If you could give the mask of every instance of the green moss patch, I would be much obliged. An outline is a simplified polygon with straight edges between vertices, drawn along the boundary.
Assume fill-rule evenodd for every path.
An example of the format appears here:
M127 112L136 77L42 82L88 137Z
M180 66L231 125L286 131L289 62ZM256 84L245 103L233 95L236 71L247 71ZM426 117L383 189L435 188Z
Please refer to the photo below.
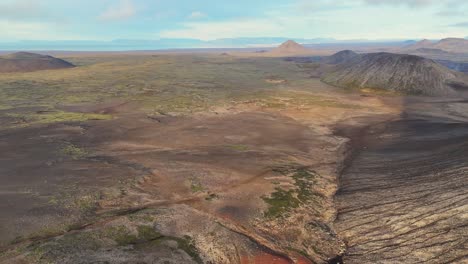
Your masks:
M77 160L85 158L89 155L89 152L84 149L77 146L73 144L69 143L65 145L59 151L61 155L64 155L70 157L74 160Z
M287 191L281 188L277 187L273 193L268 197L262 197L263 200L269 205L269 209L265 212L264 211L264 216L270 218L275 218L280 216L292 209L299 207L301 201L297 198L294 190L289 190Z
M273 171L291 177L294 181L294 188L287 190L280 187L276 187L274 192L269 195L271 196L263 196L262 198L269 206L268 210L264 212L264 216L268 218L275 218L280 217L293 210L303 205L309 204L311 202L315 202L315 204L319 204L321 199L323 198L322 195L314 190L317 180L318 174L314 171L302 167L296 168L288 166L273 168Z
M39 124L63 123L70 122L83 122L93 120L108 120L113 119L111 115L88 113L62 112L64 111L46 111L48 112L34 113L24 113L20 114L14 113L10 113L5 116L13 118L16 120L13 127L26 127L30 125Z
M192 192L192 193L196 193L205 191L204 187L203 186L197 179L193 178L190 181L190 188Z

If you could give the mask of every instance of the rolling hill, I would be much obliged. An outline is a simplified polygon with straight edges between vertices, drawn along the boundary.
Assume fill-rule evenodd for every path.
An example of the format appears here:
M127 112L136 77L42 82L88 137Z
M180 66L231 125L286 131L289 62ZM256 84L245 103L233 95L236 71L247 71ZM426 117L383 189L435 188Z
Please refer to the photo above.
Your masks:
M67 61L49 56L32 53L24 52L15 53L0 57L0 73L23 72L29 72L43 70L45 70L71 68L75 66Z

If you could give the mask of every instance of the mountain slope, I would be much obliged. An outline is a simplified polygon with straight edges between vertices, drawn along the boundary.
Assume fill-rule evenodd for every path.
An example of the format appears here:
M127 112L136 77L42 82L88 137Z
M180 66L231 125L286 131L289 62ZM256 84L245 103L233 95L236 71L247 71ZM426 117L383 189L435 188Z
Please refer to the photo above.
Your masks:
M24 52L18 52L1 57L0 58L0 72L6 73L15 72L27 72L43 70L58 69L71 68L76 66L64 60L56 58L49 56L32 53Z
M350 50L344 50L327 57L324 57L321 62L329 64L338 64L345 63L359 56L360 55Z
M431 60L412 55L408 55L385 53L373 53L360 56L346 63L336 66L322 78L324 82L341 87L362 89L363 88L383 89L397 92L401 92L410 94L433 95L453 95L457 93L457 89L468 89L468 85L462 81L458 74L441 65L438 64Z

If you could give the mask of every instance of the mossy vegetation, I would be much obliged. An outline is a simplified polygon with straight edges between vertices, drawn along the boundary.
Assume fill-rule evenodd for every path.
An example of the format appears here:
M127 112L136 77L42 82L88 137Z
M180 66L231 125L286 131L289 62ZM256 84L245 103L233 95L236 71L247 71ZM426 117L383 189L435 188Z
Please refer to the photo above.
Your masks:
M141 225L137 227L138 234L138 238L143 240L145 241L149 241L164 237L151 226L143 225Z
M165 247L163 241L175 241L177 244L177 248L187 253L192 259L198 263L203 263L201 258L192 238L188 236L178 237L166 236L156 231L152 225L137 225L135 231L127 226L120 225L108 226L100 229L86 230L66 234L48 242L41 242L33 243L26 247L20 250L28 253L28 259L33 263L55 263L57 258L64 254L75 254L89 250L94 251L101 250L105 250L109 248L109 240L115 242L118 246L125 247L127 251L137 251L143 248L154 247Z
M265 202L269 205L269 209L265 212L264 211L264 216L270 218L275 218L281 216L285 213L295 208L299 207L301 201L297 198L294 190L289 190L287 191L279 187L277 187L274 192L270 194L270 197L262 197Z
M198 251L196 247L195 246L193 239L189 236L185 236L182 238L171 238L178 242L178 247L182 250L186 252L189 256L191 256L193 260L200 264L204 263L200 256Z
M205 191L205 188L203 186L197 179L193 178L191 179L190 180L190 188L192 192L192 193L196 193Z
M301 206L306 205L312 201L316 204L323 198L321 194L314 190L314 187L317 181L318 174L316 172L304 167L279 166L279 167L273 168L273 171L292 178L294 181L294 188L286 189L280 187L276 187L274 192L269 195L271 196L263 196L262 198L269 206L268 210L264 212L264 216L268 218L275 218L283 216L287 213Z
M44 111L39 113L35 112L36 113L7 113L6 116L14 119L12 127L26 127L30 125L39 124L64 123L67 122L82 122L92 120L108 120L113 119L111 115L98 114L88 113L78 113L58 111Z
M70 157L71 158L74 160L77 160L85 158L89 155L89 152L86 150L75 145L71 143L66 143L66 144L62 146L63 147L59 150L59 154Z
M228 145L227 147L233 150L243 152L243 151L247 151L249 150L249 146L243 145Z
M132 244L136 244L138 241L138 235L134 234L128 229L124 226L112 226L114 227L109 227L105 229L101 235L102 236L106 238L109 238L115 241L118 245L122 246Z
M0 75L0 109L4 109L0 116L7 114L17 115L14 128L38 123L45 124L49 123L97 120L106 120L113 117L109 115L86 113L75 113L58 110L63 106L100 103L116 99L137 103L142 110L148 113L161 112L173 114L185 114L204 111L214 106L224 105L249 99L257 100L259 104L269 108L280 108L291 105L301 107L309 105L332 107L357 107L351 105L341 104L330 98L317 97L306 90L325 86L317 79L310 78L308 73L294 64L278 58L241 58L204 55L188 55L184 56L163 55L157 56L83 57L69 58L74 64L82 66L73 69L14 74ZM9 112L9 109L21 108L41 107L50 111L39 114L35 112L25 113ZM275 80L287 80L288 91L284 90L284 85L266 82L273 75ZM276 99L288 94L290 101ZM302 90L295 93L293 89Z

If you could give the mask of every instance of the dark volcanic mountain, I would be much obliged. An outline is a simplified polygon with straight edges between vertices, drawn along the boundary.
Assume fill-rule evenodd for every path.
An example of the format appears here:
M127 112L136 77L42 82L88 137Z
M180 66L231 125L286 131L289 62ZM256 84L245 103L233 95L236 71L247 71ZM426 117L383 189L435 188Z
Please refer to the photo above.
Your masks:
M0 72L6 73L7 72L29 72L43 70L58 69L71 68L75 66L67 61L49 56L32 53L24 52L19 52L0 57Z
M372 53L359 56L346 63L335 66L332 70L323 77L323 81L330 84L342 87L364 89L362 88L383 89L411 94L432 95L453 95L457 93L457 90L468 89L468 85L464 83L458 73L454 72L447 68L428 59L412 55L385 53Z
M326 57L323 58L321 62L329 64L339 64L348 62L353 59L359 56L360 55L350 50L343 50L333 55Z

